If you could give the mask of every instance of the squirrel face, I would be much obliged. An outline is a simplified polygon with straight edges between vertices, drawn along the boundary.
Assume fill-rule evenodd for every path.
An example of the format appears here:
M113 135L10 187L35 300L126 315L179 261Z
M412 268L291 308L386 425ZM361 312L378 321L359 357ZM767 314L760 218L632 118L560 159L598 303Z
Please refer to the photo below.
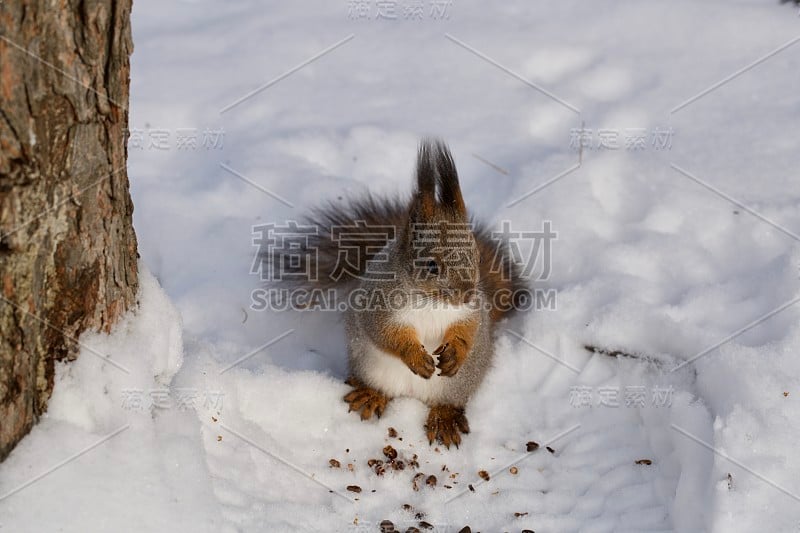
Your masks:
M417 187L409 207L408 226L404 232L402 256L415 287L427 297L452 305L471 304L476 300L479 277L479 251L462 196L454 161L445 144L435 141L421 143L417 163Z
M415 287L427 296L451 305L472 304L477 296L479 254L476 242L468 223L458 223L441 219L434 222L414 223L410 231L409 246L412 250L409 268Z

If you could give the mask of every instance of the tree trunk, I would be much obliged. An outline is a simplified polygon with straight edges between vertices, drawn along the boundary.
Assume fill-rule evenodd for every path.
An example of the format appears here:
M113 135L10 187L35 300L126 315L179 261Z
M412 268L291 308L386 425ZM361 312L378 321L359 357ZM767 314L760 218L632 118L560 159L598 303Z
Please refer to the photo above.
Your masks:
M0 0L0 334L0 462L45 411L53 386L55 361L77 357L77 338L84 330L108 330L121 314L134 305L137 286L136 240L132 225L132 207L126 170L129 80L129 58L132 48L130 29L131 0Z

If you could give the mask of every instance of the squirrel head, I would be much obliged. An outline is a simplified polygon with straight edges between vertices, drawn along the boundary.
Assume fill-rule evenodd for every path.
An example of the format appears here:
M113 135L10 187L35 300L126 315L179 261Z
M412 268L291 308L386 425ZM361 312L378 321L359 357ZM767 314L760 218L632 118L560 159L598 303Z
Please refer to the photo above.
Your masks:
M479 251L461 192L454 160L446 144L439 140L424 139L420 144L417 161L416 178L416 188L409 207L408 224L403 233L403 258L415 288L422 291L428 297L454 305L474 302L479 279Z

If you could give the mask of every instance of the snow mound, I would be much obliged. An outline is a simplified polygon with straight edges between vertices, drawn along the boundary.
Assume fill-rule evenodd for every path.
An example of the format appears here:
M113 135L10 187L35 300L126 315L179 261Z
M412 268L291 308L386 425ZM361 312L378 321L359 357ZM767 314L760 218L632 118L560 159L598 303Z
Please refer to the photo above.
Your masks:
M139 306L120 320L111 334L85 333L80 338L81 348L77 361L57 365L54 390L47 413L0 467L0 530L8 532L170 531L176 522L193 531L215 531L218 518L201 454L196 444L198 431L193 409L179 409L171 382L183 359L182 326L179 314L149 271L140 263Z

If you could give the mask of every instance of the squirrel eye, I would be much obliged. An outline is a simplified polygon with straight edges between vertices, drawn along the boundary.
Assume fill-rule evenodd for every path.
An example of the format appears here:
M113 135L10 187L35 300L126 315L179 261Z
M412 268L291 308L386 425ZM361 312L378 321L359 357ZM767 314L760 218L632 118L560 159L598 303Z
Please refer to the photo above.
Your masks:
M427 266L429 273L433 275L438 275L439 273L439 267L437 262L433 259L432 259L428 261Z

